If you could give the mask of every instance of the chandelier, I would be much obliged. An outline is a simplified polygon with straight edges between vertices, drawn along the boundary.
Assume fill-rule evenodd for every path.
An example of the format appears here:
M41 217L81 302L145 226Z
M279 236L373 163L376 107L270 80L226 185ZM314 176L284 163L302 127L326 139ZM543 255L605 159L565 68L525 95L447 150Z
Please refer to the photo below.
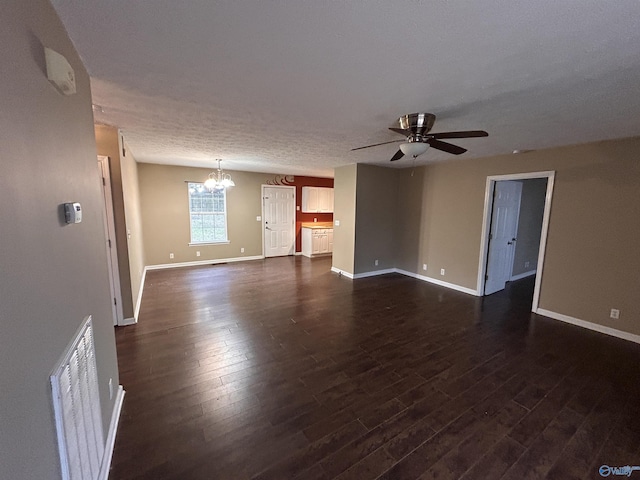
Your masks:
M204 186L210 191L218 190L222 190L226 188L235 186L235 184L231 178L229 174L223 172L220 165L221 159L215 159L218 163L217 171L210 173L207 180L204 182Z

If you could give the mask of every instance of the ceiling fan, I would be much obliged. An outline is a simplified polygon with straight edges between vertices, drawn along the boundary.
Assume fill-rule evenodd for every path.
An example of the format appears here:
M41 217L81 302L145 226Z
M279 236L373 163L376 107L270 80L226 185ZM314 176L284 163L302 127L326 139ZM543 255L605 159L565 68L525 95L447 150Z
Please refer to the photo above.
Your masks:
M487 132L480 130L433 133L429 133L435 121L436 115L429 113L413 113L402 116L398 120L400 128L389 128L389 129L406 137L399 149L390 161L397 161L405 155L411 156L415 158L425 152L429 146L442 151L456 155L460 155L468 150L459 146L439 140L442 139L484 137L488 136ZM352 149L352 151L373 147L381 145L399 142L403 140L394 140Z

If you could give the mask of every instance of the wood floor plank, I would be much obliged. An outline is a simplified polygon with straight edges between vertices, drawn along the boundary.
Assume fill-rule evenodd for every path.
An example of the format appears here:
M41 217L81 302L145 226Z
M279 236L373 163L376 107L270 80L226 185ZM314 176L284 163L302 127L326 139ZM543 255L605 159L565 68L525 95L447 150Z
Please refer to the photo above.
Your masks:
M632 465L640 453L640 413L640 346L531 314L533 277L509 283L506 290L481 299L397 274L351 280L330 272L331 258L282 257L248 262L148 271L137 325L115 328L120 382L127 390L109 479L294 479L531 478L592 478L600 465Z

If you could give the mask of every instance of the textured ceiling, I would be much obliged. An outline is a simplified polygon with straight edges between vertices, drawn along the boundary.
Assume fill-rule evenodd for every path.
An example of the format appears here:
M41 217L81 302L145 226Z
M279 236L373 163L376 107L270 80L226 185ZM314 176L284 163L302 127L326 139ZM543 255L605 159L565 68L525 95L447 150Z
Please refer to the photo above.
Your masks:
M432 131L487 129L490 137L453 141L469 149L462 157L476 157L622 137L640 135L640 2L634 0L451 1L279 0L262 1L162 0L52 0L91 75L94 102L104 109L95 113L96 121L120 127L137 161L212 167L214 158L222 158L224 169L332 176L334 167L354 163L388 164L398 145L391 144L351 153L350 148L402 138L387 130L402 113L431 112L439 116ZM418 164L456 158L432 149L417 159ZM412 164L406 158L392 165L402 167Z

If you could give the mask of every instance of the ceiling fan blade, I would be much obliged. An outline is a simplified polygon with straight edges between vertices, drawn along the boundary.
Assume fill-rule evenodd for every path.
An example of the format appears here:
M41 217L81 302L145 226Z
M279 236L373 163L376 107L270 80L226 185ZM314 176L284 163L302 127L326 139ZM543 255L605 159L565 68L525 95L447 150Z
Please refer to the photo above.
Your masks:
M426 142L432 147L439 150L456 155L459 155L467 151L467 150L461 147L445 142L443 142L433 138L429 138Z
M406 137L410 135L412 131L399 128L396 128L390 127L389 130L400 134L405 136Z
M361 147L359 147L351 149L351 151L354 151L368 148L392 143L396 143L404 141L405 140L393 140L391 141L390 141L379 143Z
M428 134L429 137L437 139L465 138L482 137L488 137L488 132L479 130L475 130L473 131L444 132L432 134Z
M399 149L393 157L392 157L390 161L395 161L401 159L404 155L404 153L400 150Z

